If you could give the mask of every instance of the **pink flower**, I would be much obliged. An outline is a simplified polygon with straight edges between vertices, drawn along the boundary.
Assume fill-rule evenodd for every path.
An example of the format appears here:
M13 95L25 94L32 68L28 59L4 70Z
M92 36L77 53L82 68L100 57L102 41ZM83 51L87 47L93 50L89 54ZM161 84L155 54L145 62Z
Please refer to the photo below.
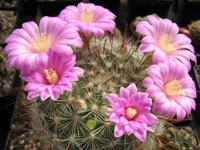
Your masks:
M139 51L144 52L153 52L153 62L154 64L158 64L159 62L164 61L169 58L177 59L178 60L184 64L188 69L189 71L191 68L190 59L196 62L196 57L194 54L194 49L192 45L191 46L191 41L186 35L182 34L178 34L179 29L177 25L177 24L171 22L171 20L167 19L157 18L151 15L150 14L147 18L148 22L146 21L142 21L137 25L136 30L139 33L145 36L141 41L141 44L139 48Z
M176 114L177 116L178 121L183 120L186 115L191 113L191 109L195 109L195 101L192 99L196 98L196 91L195 84L192 79L189 75L187 70L183 64L176 60L169 60L163 63L159 63L158 65L153 65L149 67L149 71L148 73L150 77L145 78L144 82L143 80L143 84L147 89L147 94L148 92L151 98L152 96L155 100L154 106L153 108L153 112L162 114L163 115L167 115L170 117L174 117Z
M14 30L12 34L6 39L7 45L5 48L5 52L9 53L8 54L7 67L10 68L14 66L18 69L29 71L38 67L39 66L44 66L46 63L48 58L47 57L47 53L50 47L51 48L52 48L56 45L62 47L59 52L58 50L57 52L63 55L70 55L73 53L72 49L67 45L78 46L82 46L82 42L80 38L76 28L70 25L66 25L66 23L62 20L57 17L50 17L44 16L40 21L39 28L36 23L32 21L24 23L23 24L21 29L18 29Z
M47 65L43 67L39 67L38 69L34 70L33 70L29 73L25 73L25 72L21 74L21 78L27 81L28 83L24 89L29 91L28 98L29 100L35 97L40 96L43 101L47 99L49 97L51 97L51 99L56 100L58 99L60 94L63 94L64 90L71 91L72 87L71 82L75 81L79 80L78 79L77 75L84 73L83 72L82 68L74 67L75 63L75 55L73 54L67 58L65 58L57 54L55 51L60 50L60 47L54 47L55 49L54 50L50 49L48 52L48 56Z
M82 2L78 4L77 7L73 6L68 6L60 12L59 17L63 19L68 23L76 25L79 29L80 32L82 32L87 36L91 35L93 32L97 38L101 38L103 35L105 31L109 31L113 33L114 32L115 24L114 20L116 16L113 13L106 9L100 6L95 6L94 4L90 3L82 3Z
M150 112L152 104L152 100L149 98L147 93L137 93L137 89L135 85L136 84L131 84L126 89L122 87L121 86L120 92L120 96L119 96L115 94L109 94L108 93L107 98L111 104L112 108L113 109L109 109L107 113L110 117L109 116L109 120L116 123L115 129L114 130L114 134L117 138L121 136L126 132L128 135L133 134L139 139L144 142L146 138L146 133L148 130L152 132L154 132L155 128L154 125L158 122L158 118L152 114Z

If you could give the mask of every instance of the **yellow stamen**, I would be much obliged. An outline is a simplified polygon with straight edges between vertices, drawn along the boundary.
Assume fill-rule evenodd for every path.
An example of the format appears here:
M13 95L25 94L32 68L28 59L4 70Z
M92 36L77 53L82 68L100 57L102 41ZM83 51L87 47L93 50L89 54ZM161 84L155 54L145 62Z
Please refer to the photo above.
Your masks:
M182 87L180 83L180 81L176 80L174 80L168 83L164 86L163 92L169 97L175 96L184 95L184 91L182 91Z
M56 85L58 83L59 79L58 75L57 75L56 71L55 71L51 68L49 69L45 69L44 71L46 75L46 79L48 80L49 84L53 84Z
M38 35L37 38L33 39L32 44L32 45L34 48L36 52L40 53L47 52L51 46L51 36L49 33L48 37L45 33L42 33Z
M172 43L171 41L172 39L168 34L164 33L158 41L158 47L162 49L166 54L170 52L178 50L177 49L177 48L176 44Z
M86 22L84 23L89 23L93 21L93 18L94 14L90 11L92 10L88 8L87 7L86 12L82 12L81 15L81 21Z
M125 112L125 116L128 120L132 120L136 115L137 114L137 110L130 107L126 108Z

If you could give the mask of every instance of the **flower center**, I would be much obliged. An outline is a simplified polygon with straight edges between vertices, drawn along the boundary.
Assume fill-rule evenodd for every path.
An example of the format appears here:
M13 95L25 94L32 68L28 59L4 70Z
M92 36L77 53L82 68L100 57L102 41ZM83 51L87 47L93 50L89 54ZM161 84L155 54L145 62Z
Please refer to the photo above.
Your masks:
M51 67L50 69L46 69L44 70L46 77L47 81L48 79L49 84L57 85L55 84L57 84L59 80L59 76L57 75L56 71L54 71Z
M137 114L137 110L130 107L126 108L125 112L125 116L128 120L132 120L136 115Z
M33 39L32 46L35 48L36 52L41 53L45 52L46 53L49 49L51 46L51 36L49 33L48 37L45 33L40 33L42 34L39 34L37 38Z
M162 49L166 54L170 52L176 51L177 50L177 46L173 43L172 42L171 40L173 39L167 34L165 32L158 41L158 47Z
M163 90L165 94L169 97L176 96L183 94L185 93L182 91L182 87L180 83L180 81L174 80L168 83L164 86L164 90Z
M91 9L87 8L86 11L87 12L82 12L81 15L81 21L86 22L84 23L89 23L93 21L93 17L94 15L95 14L91 13Z

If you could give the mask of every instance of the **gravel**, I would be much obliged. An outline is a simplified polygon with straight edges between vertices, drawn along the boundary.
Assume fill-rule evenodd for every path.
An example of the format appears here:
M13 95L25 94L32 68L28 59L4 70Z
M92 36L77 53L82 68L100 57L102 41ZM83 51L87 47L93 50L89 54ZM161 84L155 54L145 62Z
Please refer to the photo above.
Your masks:
M15 16L14 11L0 11L0 44L5 44L5 40L11 33L14 28L15 23L16 19L16 14Z
M4 96L8 94L9 94L10 90L10 89L12 86L13 81L15 73L15 69L13 68L12 67L9 71L6 67L6 55L3 51L3 47L1 45L0 48L0 97Z

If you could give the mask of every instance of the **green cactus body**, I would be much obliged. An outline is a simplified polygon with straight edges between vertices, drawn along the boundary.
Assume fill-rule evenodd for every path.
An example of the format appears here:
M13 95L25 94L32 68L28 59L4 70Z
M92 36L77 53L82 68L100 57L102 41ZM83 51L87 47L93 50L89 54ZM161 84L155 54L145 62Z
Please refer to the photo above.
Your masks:
M32 121L30 125L36 134L32 141L39 139L45 145L53 150L58 149L81 150L109 150L113 149L120 150L127 150L136 149L138 145L133 142L140 143L134 136L129 136L125 135L117 138L114 135L114 123L109 122L106 110L111 106L106 98L106 94L111 93L118 93L121 86L126 87L133 82L137 84L139 90L143 92L143 88L141 82L146 75L149 64L149 56L137 52L136 47L132 41L133 40L127 41L127 44L123 44L121 40L115 38L110 36L105 36L102 40L92 38L94 39L90 42L90 49L91 55L89 55L88 49L85 47L73 49L77 57L77 64L84 69L84 74L79 77L79 81L73 83L73 91L63 93L59 100L53 101L50 99L43 101L36 99L33 104L29 105L30 115L34 121Z
M73 83L73 90L70 92L64 92L58 100L54 101L50 99L43 101L41 99L37 98L31 101L25 100L18 104L23 105L18 108L24 108L24 114L20 114L13 120L19 120L19 116L26 116L27 120L21 124L14 122L13 129L16 130L28 130L24 133L25 141L20 135L10 142L11 144L9 148L10 150L27 149L38 149L61 150L126 150L145 149L145 150L166 148L175 149L182 148L191 149L193 146L191 139L183 139L187 136L178 135L179 133L171 130L170 128L166 131L165 121L160 120L160 123L157 124L155 133L146 132L148 133L145 143L140 142L134 135L127 136L126 134L120 137L114 137L114 130L115 124L111 122L106 114L107 109L111 107L105 95L109 93L114 93L118 94L121 86L126 87L133 82L137 85L139 91L144 92L145 90L142 84L143 79L147 76L147 69L151 63L151 56L148 54L144 54L137 52L137 45L131 40L123 40L107 35L101 40L93 38L90 43L90 47L86 46L81 48L74 48L74 52L77 57L76 61L78 66L84 69L84 74L80 76L78 81Z

